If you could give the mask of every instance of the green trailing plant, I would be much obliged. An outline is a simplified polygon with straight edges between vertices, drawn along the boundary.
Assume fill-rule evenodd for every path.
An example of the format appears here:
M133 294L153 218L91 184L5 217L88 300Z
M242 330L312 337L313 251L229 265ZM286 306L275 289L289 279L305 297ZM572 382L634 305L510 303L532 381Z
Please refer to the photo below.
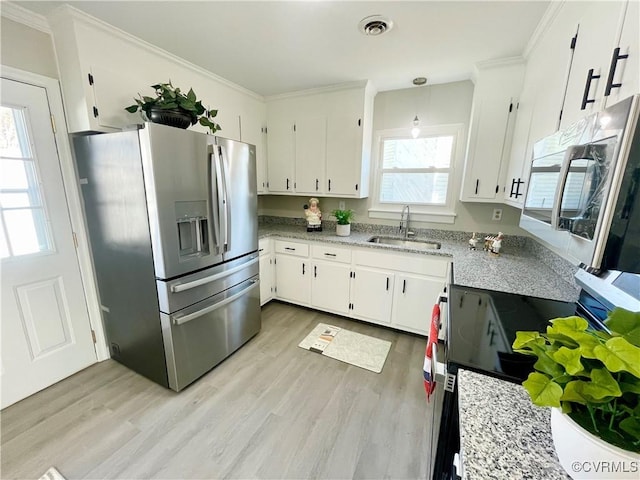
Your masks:
M583 318L575 316L551 320L545 334L531 331L518 331L513 346L514 351L537 357L534 370L523 383L534 404L540 406L559 407L583 428L607 442L627 450L640 452L640 314L617 308L612 311L605 323L611 333L593 330Z
M176 87L175 88L170 81L167 83L161 83L151 86L155 91L155 97L143 96L139 93L139 98L134 98L136 104L129 106L124 109L133 114L139 110L145 113L147 118L151 118L151 109L174 110L178 110L190 117L191 125L195 125L197 123L210 129L212 134L221 129L220 125L213 121L219 111L206 109L191 88L186 94L182 92L180 88Z
M336 209L332 211L332 215L336 218L338 225L347 225L351 223L351 221L355 214L354 210L346 210Z

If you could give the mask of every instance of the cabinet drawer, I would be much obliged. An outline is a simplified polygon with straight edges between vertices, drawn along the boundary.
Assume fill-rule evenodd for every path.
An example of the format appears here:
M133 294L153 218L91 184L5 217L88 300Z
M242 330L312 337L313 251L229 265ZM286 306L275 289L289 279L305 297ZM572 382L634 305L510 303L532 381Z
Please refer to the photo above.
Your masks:
M275 253L288 254L303 257L308 257L309 253L309 245L307 244L295 242L279 240L275 240Z
M266 254L270 254L272 249L272 245L271 240L270 238L261 238L263 239L259 239L258 246L259 255L261 256Z
M370 250L358 250L354 252L354 262L358 265L374 267L388 270L392 270L444 278L447 273L447 269L450 259L434 257L433 256L410 254L405 255L382 253L371 248Z
M343 248L329 246L323 245L311 245L311 252L313 259L319 259L328 260L345 263L351 263L351 251Z

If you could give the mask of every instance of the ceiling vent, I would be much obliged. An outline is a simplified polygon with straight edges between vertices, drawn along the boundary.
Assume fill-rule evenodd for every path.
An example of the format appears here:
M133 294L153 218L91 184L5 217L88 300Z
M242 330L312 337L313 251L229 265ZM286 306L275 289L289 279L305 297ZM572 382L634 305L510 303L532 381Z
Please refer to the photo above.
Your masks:
M360 21L359 25L359 29L364 35L371 36L379 36L392 29L393 25L393 21L380 15L372 15L366 17Z

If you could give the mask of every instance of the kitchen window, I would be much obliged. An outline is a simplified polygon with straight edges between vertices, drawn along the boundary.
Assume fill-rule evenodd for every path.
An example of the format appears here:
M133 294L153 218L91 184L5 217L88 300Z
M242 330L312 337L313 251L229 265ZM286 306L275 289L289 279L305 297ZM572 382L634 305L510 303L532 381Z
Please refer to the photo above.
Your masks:
M454 169L459 148L460 126L455 125L422 128L417 138L413 138L407 129L378 132L378 153L376 165L374 192L371 203L370 216L377 218L395 218L403 205L410 205L412 214L417 214L420 218L415 218L419 220L452 223L454 215L452 205L453 201Z

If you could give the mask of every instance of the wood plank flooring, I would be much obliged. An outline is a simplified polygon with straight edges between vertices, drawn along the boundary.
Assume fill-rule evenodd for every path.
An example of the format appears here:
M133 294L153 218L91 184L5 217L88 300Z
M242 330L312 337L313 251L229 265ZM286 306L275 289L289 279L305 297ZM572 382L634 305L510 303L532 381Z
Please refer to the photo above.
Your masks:
M111 360L99 363L0 412L1 432L1 479L38 478L51 466L56 466L67 479L95 478L116 479L290 479L323 478L330 479L427 478L431 469L433 404L426 404L421 369L427 339L273 301L263 308L263 330L239 351L194 384L178 394L157 385ZM392 342L391 352L380 375L296 347L318 322L332 324Z

